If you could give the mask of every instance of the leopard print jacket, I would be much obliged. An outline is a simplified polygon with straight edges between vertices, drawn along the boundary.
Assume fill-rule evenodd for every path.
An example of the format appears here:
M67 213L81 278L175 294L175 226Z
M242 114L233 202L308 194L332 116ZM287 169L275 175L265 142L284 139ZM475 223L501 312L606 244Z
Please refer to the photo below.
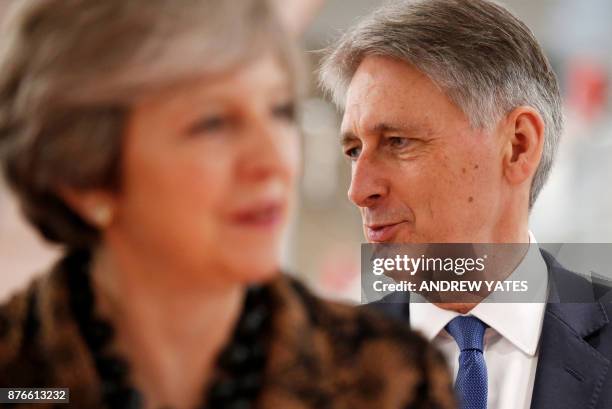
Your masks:
M370 409L451 409L455 407L450 378L441 356L419 336L398 322L394 322L365 309L322 300L290 277L280 276L269 284L269 293L274 299L270 331L268 358L264 372L264 382L254 408L303 409ZM66 387L70 389L70 404L15 404L20 408L72 408L102 409L101 386L93 361L70 308L67 278L69 264L60 261L50 272L34 280L25 290L15 294L0 306L0 387Z

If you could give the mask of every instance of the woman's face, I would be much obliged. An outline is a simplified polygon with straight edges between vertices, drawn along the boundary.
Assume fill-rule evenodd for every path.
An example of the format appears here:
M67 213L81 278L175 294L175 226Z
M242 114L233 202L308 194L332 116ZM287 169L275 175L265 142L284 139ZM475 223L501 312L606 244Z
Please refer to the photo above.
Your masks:
M122 189L114 198L114 220L105 232L106 243L125 255L144 257L156 266L174 273L196 274L202 280L256 282L269 277L278 271L280 243L300 162L299 137L294 115L294 98L289 77L280 62L270 55L249 62L233 71L185 82L146 96L134 106L126 129L122 162Z

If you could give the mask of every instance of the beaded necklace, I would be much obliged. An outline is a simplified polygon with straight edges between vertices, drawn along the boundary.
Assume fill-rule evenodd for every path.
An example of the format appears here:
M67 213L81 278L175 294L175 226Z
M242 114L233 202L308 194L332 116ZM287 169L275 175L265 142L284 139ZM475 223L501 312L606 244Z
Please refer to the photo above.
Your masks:
M241 315L235 327L231 340L222 351L217 360L218 375L204 394L200 408L210 408L248 409L252 407L260 391L266 358L270 320L270 298L267 287L253 287L248 289ZM70 306L84 340L90 351L101 382L102 399L105 405L114 409L142 409L144 399L141 393L129 383L129 365L126 359L108 350L114 335L112 324L95 314L95 295L92 288L88 267L90 255L86 252L76 252L67 257L69 275L68 282L70 297Z

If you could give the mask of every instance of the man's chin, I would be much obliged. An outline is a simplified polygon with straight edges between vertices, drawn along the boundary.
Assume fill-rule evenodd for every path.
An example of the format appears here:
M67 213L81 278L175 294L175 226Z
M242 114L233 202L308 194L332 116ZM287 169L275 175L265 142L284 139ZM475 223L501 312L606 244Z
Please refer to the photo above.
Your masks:
M442 309L457 312L461 314L466 314L474 308L477 304L478 303L450 303L446 302L448 303L433 303L437 306Z

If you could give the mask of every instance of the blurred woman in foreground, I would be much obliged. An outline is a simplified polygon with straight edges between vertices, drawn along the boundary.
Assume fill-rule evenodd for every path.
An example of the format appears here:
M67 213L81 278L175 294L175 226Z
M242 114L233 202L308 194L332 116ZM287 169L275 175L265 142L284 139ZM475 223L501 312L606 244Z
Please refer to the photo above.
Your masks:
M449 380L438 356L420 339L402 327L355 308L322 301L279 271L279 249L299 166L299 135L295 117L296 87L294 50L264 1L253 0L212 1L196 0L22 0L8 19L0 53L0 135L5 173L27 217L47 240L64 245L65 255L52 269L0 308L0 386L68 387L73 408L198 408L340 408L445 408L450 406Z

